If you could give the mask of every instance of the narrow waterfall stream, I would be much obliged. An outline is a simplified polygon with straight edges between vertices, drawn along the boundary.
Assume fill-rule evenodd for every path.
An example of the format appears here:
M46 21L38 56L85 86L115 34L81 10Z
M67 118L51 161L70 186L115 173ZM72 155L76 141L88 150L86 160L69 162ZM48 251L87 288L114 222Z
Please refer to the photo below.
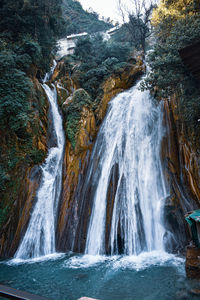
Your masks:
M149 252L155 250L164 250L163 239L165 231L162 222L163 209L165 197L167 196L160 158L160 150L163 134L161 106L155 104L149 93L138 90L140 81L136 86L126 92L121 93L112 100L106 117L100 129L95 146L93 151L89 173L86 184L96 186L96 190L94 200L87 237L85 253L93 255L102 255L109 251L110 255L122 253L128 255L136 255L144 251ZM115 177L115 194L112 200L112 203L108 203L108 197L110 185L114 185L110 178ZM107 219L111 219L109 228L107 223ZM111 211L108 216L109 209Z
M25 259L34 258L50 254L55 252L55 225L57 213L58 202L60 197L62 180L62 168L63 156L65 140L61 116L58 109L57 100L57 94L55 86L51 89L47 84L43 84L44 91L45 91L49 101L51 111L53 132L56 140L55 142L56 146L50 148L45 163L41 166L42 174L42 178L40 187L37 193L37 201L33 210L26 232L16 253L14 258L21 259Z

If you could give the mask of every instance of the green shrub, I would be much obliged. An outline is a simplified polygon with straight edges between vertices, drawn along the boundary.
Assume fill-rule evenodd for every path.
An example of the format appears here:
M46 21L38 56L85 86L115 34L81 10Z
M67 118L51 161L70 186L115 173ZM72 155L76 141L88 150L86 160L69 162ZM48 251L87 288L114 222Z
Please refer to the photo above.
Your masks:
M73 77L77 79L80 86L88 92L94 101L98 95L101 85L106 78L126 64L125 62L127 61L130 54L131 47L127 44L123 44L115 42L108 42L104 41L102 35L97 35L93 37L84 37L79 39L76 46L74 56L74 60L79 61L79 65L76 68L73 73Z
M21 128L26 127L29 119L29 109L30 111L29 103L27 99L30 95L32 87L31 81L27 77L25 73L18 69L15 60L15 54L8 52L0 53L0 72L2 75L0 79L0 93L1 97L0 102L0 128L3 129L8 128L16 133Z
M185 47L195 43L200 40L200 21L199 14L195 14L193 15L189 15L182 19L176 21L173 26L169 26L171 19L165 19L160 25L158 34L159 36L158 40L153 50L148 56L148 60L150 67L150 71L147 77L143 83L142 88L148 89L154 93L160 99L163 97L167 98L173 94L177 94L180 99L180 117L185 125L188 132L188 137L193 139L199 145L199 124L198 120L200 115L200 92L198 83L184 65L179 54L179 50ZM162 39L162 32L164 32L166 39Z
M4 223L8 216L9 211L10 209L8 205L4 206L6 207L1 207L0 205L0 226Z
M153 91L156 88L158 88L159 94L158 96L162 96L166 97L172 94L177 88L180 89L185 86L189 86L192 80L191 76L185 67L181 59L178 51L183 48L195 42L200 40L200 18L197 18L195 14L194 16L188 16L184 19L179 20L174 24L173 28L168 36L165 41L162 40L157 42L152 52L148 55L148 60L150 67L150 72L147 78L144 83L144 87L145 87Z
M74 94L72 100L64 109L64 113L66 121L65 127L66 133L72 145L73 149L75 149L76 143L76 138L79 128L79 124L81 117L82 110L84 106L89 108L92 104L91 98L87 92L83 89L79 89L74 92Z
M40 163L44 162L44 160L46 156L46 152L41 149L33 148L30 153L30 157L34 165L38 164L42 164Z
M99 20L99 17L97 13L93 12L84 11L80 2L78 1L68 0L64 0L62 5L63 7L63 13L65 18L66 24L66 34L68 35L76 33L84 32L93 33L105 31L113 26L108 20L104 21L103 20Z

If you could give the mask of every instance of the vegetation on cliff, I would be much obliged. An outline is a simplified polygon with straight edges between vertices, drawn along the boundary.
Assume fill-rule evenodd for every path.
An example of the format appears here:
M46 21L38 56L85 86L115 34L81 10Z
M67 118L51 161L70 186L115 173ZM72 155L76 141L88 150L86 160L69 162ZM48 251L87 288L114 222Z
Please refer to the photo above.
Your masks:
M41 80L49 68L53 55L57 49L56 43L59 38L65 35L83 31L92 32L101 31L109 29L112 25L109 21L105 22L98 19L98 15L93 12L85 12L78 1L72 0L21 0L17 1L11 0L2 0L0 11L0 71L1 75L0 84L0 92L1 96L0 103L0 190L1 194L0 211L0 224L5 222L14 203L17 199L25 176L28 168L36 164L40 164L45 158L47 149L46 146L47 111L48 105L43 91L37 79ZM78 108L75 104L73 115L73 121L69 116L69 121L67 126L72 143L76 132L75 125L80 116L81 104Z
M16 199L22 179L25 174L25 169L35 164L41 163L44 159L46 153L45 149L38 147L38 140L45 132L40 120L45 119L45 113L44 108L47 104L42 90L35 76L41 77L48 70L51 59L51 54L56 45L57 38L62 34L64 21L61 12L61 0L21 0L17 1L11 0L1 1L0 16L0 71L1 75L0 84L0 92L1 96L0 103L0 190L1 194L0 211L0 224L4 222L13 203Z
M122 43L114 42L110 42L104 41L101 35L96 36L83 38L78 40L75 50L74 57L79 63L74 71L73 75L76 81L78 78L78 82L81 88L84 88L90 95L94 99L100 94L101 84L105 78L115 72L126 64L130 53L130 49L129 45Z
M120 75L126 70L133 68L136 63L136 59L132 57L134 48L129 43L119 42L112 39L108 41L104 40L101 35L93 35L95 36L80 38L77 42L74 55L69 59L65 59L65 68L68 72L70 71L71 77L75 85L79 90L75 93L71 101L64 105L64 119L67 123L66 127L65 127L67 135L75 150L76 138L79 128L79 123L83 106L89 107L91 111L93 111L95 115L97 123L99 122L96 111L104 95L103 84L110 76ZM80 95L84 98L81 100Z
M105 31L112 27L113 26L109 19L108 19L104 21L99 19L99 17L97 13L92 11L91 12L83 10L82 6L80 2L76 0L63 0L62 8L66 26L66 33L67 35L79 33L81 32L94 33L101 31Z
M71 103L65 107L64 111L64 115L66 122L66 128L65 128L68 138L71 143L73 148L75 149L76 143L77 131L79 127L79 124L83 107L90 107L92 104L91 98L87 92L83 89L77 89L74 93Z
M145 88L150 89L159 98L163 97L166 98L174 94L178 96L180 100L180 118L182 118L190 137L192 136L193 142L198 144L200 127L198 120L200 115L200 96L199 83L185 67L180 57L179 50L189 45L195 44L198 41L200 41L200 12L197 5L197 1L184 1L180 0L174 1L167 1L163 0L155 11L154 10L152 21L155 27L156 35L156 42L153 51L149 54L148 59L151 70L144 84Z

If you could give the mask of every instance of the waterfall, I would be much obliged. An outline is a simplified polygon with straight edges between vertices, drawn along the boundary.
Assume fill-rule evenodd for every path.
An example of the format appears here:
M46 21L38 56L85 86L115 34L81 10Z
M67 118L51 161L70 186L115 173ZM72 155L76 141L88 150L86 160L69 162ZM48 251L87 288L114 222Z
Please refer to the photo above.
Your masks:
M46 73L44 79L43 78L43 83L48 82L46 81L50 80L51 76L52 76L57 65L57 64L56 60L53 60L53 65L50 69L50 71Z
M160 158L160 151L161 143L164 132L162 124L162 111L161 106L155 103L148 91L143 92L138 89L140 81L136 86L129 90L118 95L111 101L109 109L98 134L91 158L90 168L87 183L95 188L94 198L88 230L86 243L85 254L100 255L108 253L112 255L122 253L129 255L136 255L144 251L164 250L163 240L165 232L162 222L164 200L167 196ZM113 196L109 198L111 187Z
M47 85L43 83L43 87L49 100L52 118L53 131L56 141L55 145L49 149L47 158L41 167L42 173L42 178L40 186L37 193L37 200L30 219L26 232L16 253L14 258L27 259L47 255L55 252L55 230L58 202L60 197L62 180L62 164L65 140L64 135L61 115L60 115L57 103L57 93L54 85L52 89Z

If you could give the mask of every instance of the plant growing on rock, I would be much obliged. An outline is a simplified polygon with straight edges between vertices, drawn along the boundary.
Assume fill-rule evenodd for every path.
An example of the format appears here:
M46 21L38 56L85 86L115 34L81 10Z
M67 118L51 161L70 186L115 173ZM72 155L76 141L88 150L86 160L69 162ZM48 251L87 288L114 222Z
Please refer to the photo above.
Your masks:
M64 105L63 112L64 110L65 120L66 120L65 127L66 133L72 145L73 149L75 149L76 143L76 138L79 128L79 124L81 117L82 110L84 106L87 107L91 107L92 103L91 97L89 95L84 89L79 89L74 92L74 93L73 97L70 103L66 105Z

